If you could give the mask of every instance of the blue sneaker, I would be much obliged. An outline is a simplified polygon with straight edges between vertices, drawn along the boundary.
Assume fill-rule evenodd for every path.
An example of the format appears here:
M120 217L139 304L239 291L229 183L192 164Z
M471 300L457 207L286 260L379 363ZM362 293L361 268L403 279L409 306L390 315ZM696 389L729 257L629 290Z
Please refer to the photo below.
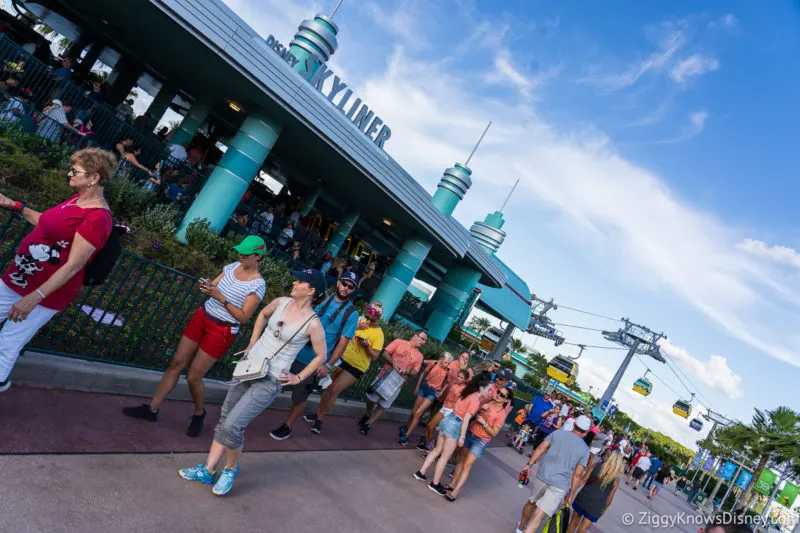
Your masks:
M219 479L214 486L212 490L212 494L219 496L226 495L232 489L233 483L240 471L239 465L237 463L236 469L225 468L222 473Z
M404 425L399 428L399 437L402 438L406 437L407 433L407 427L408 426Z
M201 463L193 467L181 469L177 472L183 479L191 481L198 481L205 484L212 484L215 480L215 473L207 470L205 463Z
M406 436L402 436L399 440L399 444L400 444L403 446L407 446L409 442L409 438Z

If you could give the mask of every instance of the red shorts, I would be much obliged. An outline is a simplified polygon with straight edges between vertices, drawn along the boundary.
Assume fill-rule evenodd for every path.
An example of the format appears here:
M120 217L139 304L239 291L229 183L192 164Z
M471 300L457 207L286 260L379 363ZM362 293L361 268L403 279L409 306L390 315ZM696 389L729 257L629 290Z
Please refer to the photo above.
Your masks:
M218 324L212 321L207 315L203 307L199 307L182 334L192 341L199 343L199 348L204 352L213 358L218 359L227 352L234 339L236 334L231 331L232 327Z

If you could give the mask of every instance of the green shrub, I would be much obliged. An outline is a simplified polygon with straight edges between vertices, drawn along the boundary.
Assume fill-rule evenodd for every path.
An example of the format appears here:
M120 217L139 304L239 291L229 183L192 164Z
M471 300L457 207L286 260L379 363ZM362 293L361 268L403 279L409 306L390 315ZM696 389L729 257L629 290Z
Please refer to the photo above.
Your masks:
M185 234L187 244L193 248L202 252L215 261L223 261L227 263L233 262L236 258L236 253L232 248L240 242L239 238L229 237L221 237L211 230L210 222L206 219L196 219L187 226Z
M116 175L111 178L104 188L104 195L107 202L115 219L130 224L134 218L143 214L155 201L155 194L151 192L146 191L139 185L127 177Z
M173 204L158 204L150 207L137 219L137 228L155 232L162 232L166 234L171 234L175 232L179 221L180 213L177 207Z

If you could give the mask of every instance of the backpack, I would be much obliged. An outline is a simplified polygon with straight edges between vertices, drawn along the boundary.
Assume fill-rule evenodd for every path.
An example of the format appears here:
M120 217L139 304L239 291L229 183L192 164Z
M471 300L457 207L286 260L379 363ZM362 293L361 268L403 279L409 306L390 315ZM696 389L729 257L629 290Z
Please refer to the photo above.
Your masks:
M350 301L338 307L330 319L330 323L333 323L343 308L346 308L344 315L343 315L337 335L337 342L341 337L345 326L350 316L357 311L356 307ZM318 316L323 317L330 304L334 301L335 295L330 295L323 304L318 313Z
M125 234L130 232L130 228L121 224L113 223L112 230L107 241L87 264L84 271L83 286L97 286L103 284L110 274L117 262L121 253L121 246L120 235Z

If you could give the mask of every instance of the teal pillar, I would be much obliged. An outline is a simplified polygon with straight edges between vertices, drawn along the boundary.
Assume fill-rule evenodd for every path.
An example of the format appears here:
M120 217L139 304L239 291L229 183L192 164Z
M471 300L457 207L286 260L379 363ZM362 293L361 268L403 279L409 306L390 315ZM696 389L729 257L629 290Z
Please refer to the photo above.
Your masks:
M456 264L449 269L444 278L437 288L429 304L432 310L426 323L425 327L431 337L441 341L445 339L457 320L461 311L467 303L473 291L481 276L480 272L461 264Z
M172 102L177 93L175 88L165 83L160 89L148 108L146 111L150 113L155 125L159 122Z
M326 63L336 50L338 46L337 38L338 26L327 16L318 13L313 20L304 20L300 25L297 32L290 44L289 50L298 61L293 65L293 69L309 80L313 78L322 64Z
M431 201L434 206L442 213L447 216L450 216L459 202L461 201L471 185L471 170L464 165L457 163L452 167L446 169L437 187L437 189Z
M246 190L259 171L279 136L280 127L263 118L252 116L245 120L221 160L208 179L202 190L192 204L178 229L176 236L181 242L185 242L186 227L194 220L203 218L208 219L214 231L218 233L224 228Z
M338 254L342 245L343 245L359 218L359 213L346 213L339 222L334 233L331 237L326 248L326 252L330 252L334 257Z
M143 66L135 61L122 56L107 79L108 83L106 95L106 99L111 106L115 106L127 99L128 95L135 86L142 74L143 70Z
M174 144L182 144L185 142L191 142L198 130L205 120L210 111L211 107L208 103L195 102L173 134L171 141Z
M473 291L468 300L466 305L462 309L459 315L456 320L456 324L459 326L463 326L466 322L470 314L479 300L482 293L481 289L475 287Z
M423 240L412 238L406 241L389 268L373 297L373 301L381 301L384 310L383 319L389 321L394 314L396 309L412 281L416 275L431 249L431 244Z
M86 72L89 72L98 60L101 54L105 48L105 46L97 42L93 42L90 47L81 60L81 64L84 68Z
M317 188L306 195L303 199L300 206L299 211L302 216L307 216L313 207L316 201L319 197L321 193L321 188Z

